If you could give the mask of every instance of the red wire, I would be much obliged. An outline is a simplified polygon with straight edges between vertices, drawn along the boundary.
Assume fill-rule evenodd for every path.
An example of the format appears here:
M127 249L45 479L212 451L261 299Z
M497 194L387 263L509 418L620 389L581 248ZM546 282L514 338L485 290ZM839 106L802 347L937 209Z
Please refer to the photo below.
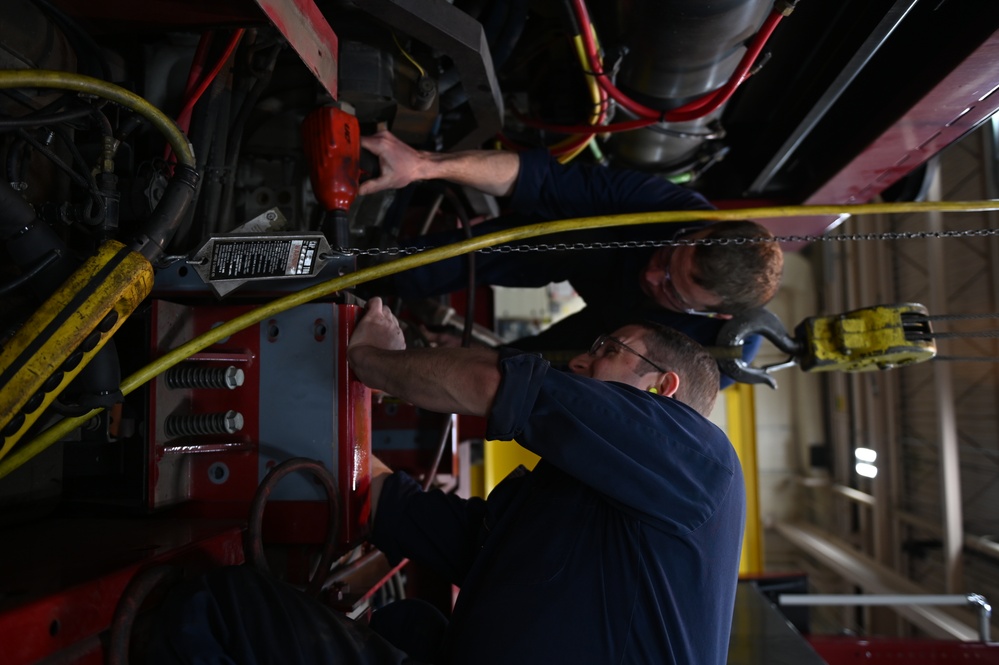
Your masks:
M628 97L611 83L608 76L601 71L597 56L596 46L591 32L586 27L581 31L587 58L601 87L620 104L629 111L641 118L659 121L680 122L704 117L715 110L728 100L745 78L771 34L783 17L782 13L775 10L770 14L754 37L738 66L724 86L678 108L664 112L643 105ZM584 26L589 26L589 17L583 0L573 0L573 5L577 14L578 21Z
M184 99L186 99L192 94L196 87L198 80L201 78L207 58L209 49L214 37L214 31L210 30L203 33L200 39L193 59L184 91ZM177 123L185 133L188 129L188 126L181 126L179 122Z
M222 55L207 76L202 79L193 93L189 96L180 112L178 116L177 122L180 127L189 124L193 108L197 102L218 75L223 67L230 57L237 46L246 30L241 28L236 30L230 39Z
M772 11L753 39L736 69L725 85L713 92L678 108L669 111L664 115L667 121L681 122L702 117L714 111L727 101L741 84L748 76L750 70L776 27L784 17L780 11Z
M596 45L590 27L591 23L583 0L573 0L573 5L576 11L578 21L580 25L586 55L593 73L601 87L622 106L640 117L659 117L659 112L644 106L630 99L615 87L603 71L598 59Z
M241 28L236 30L229 40L223 53L210 72L195 85L195 81L203 68L208 46L212 39L211 33L206 33L199 42L185 88L185 102L177 116L176 125L186 134L189 128L194 106L218 75L236 48L246 29ZM164 161L169 162L173 154L172 148L167 144L164 154Z

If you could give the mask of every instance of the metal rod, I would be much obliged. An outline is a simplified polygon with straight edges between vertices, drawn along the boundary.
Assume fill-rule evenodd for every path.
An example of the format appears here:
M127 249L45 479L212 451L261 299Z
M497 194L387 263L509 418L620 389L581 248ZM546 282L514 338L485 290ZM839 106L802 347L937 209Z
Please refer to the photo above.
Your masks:
M947 595L868 594L862 595L804 594L779 594L778 604L788 606L957 606L972 606L977 609L979 620L979 633L982 642L990 642L990 628L991 606L983 595L973 593L964 595L951 594Z
M762 191L815 127L890 36L913 7L917 4L918 0L897 0L822 96L748 188L753 192Z
M457 415L453 413L448 416L443 427L438 447L436 451L434 460L423 483L423 490L428 491L432 485L435 478L446 447L448 442L452 437L452 432L456 423Z

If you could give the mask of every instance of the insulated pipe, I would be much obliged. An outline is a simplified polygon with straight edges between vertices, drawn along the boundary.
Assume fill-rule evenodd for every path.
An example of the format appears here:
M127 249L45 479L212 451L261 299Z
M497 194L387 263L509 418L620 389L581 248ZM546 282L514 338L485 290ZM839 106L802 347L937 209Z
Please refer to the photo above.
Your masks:
M616 86L636 101L654 109L671 110L723 86L738 65L745 50L744 44L760 26L773 3L769 0L722 0L715 2L700 0L636 0L622 17L623 31L620 42L629 49L621 64ZM689 160L704 140L697 138L679 138L650 130L638 130L613 137L615 149L622 159L637 166L667 167ZM670 127L691 134L704 133L704 127L720 114L720 110L707 116Z

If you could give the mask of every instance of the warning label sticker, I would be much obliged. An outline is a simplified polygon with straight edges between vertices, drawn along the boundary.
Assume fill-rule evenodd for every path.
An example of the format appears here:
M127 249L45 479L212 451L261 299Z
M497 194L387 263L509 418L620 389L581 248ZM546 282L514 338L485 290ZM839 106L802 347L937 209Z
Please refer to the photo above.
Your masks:
M248 279L311 275L316 264L319 247L319 239L304 239L287 238L283 239L250 239L216 240L212 249L209 280L217 280Z

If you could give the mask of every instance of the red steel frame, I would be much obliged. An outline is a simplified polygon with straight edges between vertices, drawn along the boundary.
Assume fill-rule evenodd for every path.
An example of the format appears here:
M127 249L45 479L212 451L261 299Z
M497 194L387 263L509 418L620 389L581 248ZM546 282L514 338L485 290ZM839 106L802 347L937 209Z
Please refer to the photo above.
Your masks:
M988 643L933 640L876 638L864 639L818 636L808 637L809 643L829 665L849 665L853 663L872 665L904 663L908 665L938 665L954 662L968 663L972 662L981 665L999 665L999 643Z
M890 186L920 166L936 154L979 126L999 110L999 32L995 32L924 97L803 203L812 205L868 203ZM819 234L834 228L841 219L834 216L812 216L767 220L763 222L777 235L802 234ZM800 245L788 244L784 249L799 249Z
M46 657L57 656L67 663L103 663L106 638L123 591L135 575L150 566L167 563L177 565L192 573L243 562L241 524L182 520L113 520L67 518L9 530L5 535L20 546L0 554L0 588L5 592L0 604L0 659L6 665L30 664Z

